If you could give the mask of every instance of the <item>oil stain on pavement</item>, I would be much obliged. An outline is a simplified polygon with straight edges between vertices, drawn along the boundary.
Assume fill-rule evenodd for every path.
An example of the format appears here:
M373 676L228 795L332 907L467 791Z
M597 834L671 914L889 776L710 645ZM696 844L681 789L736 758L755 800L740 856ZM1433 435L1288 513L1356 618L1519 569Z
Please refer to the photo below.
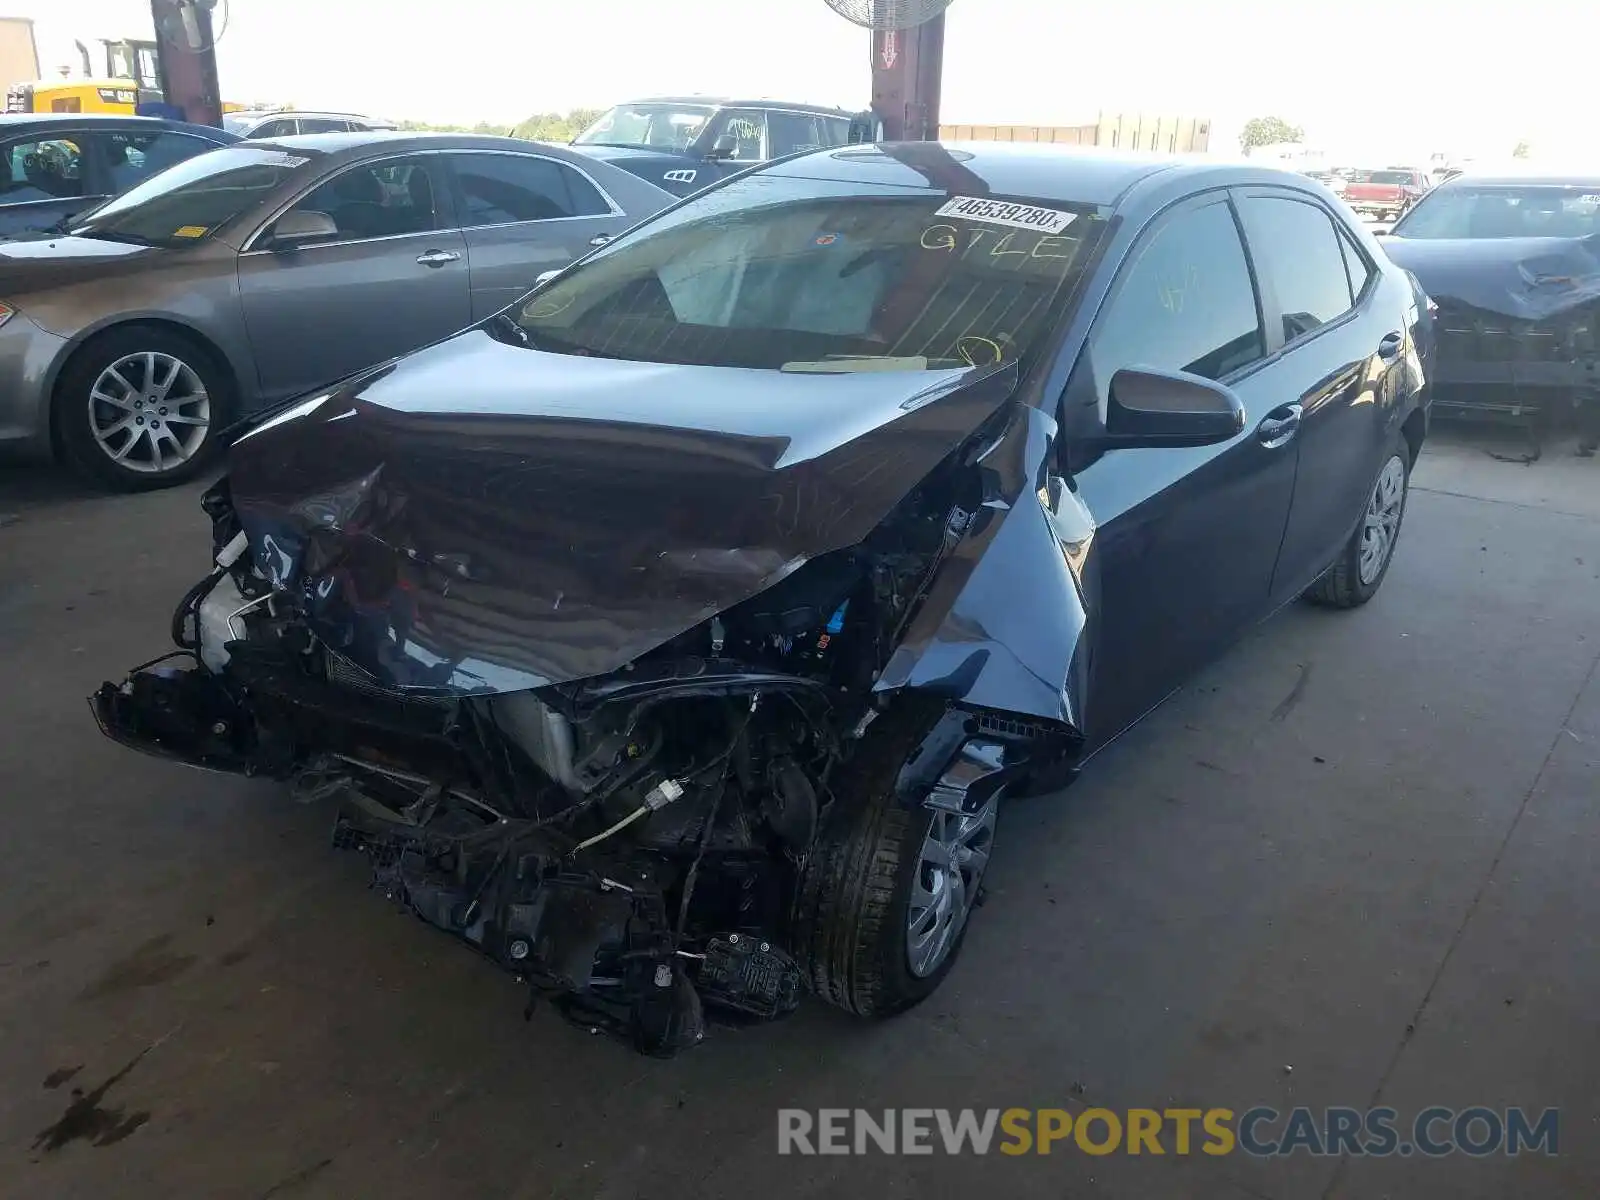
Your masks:
M75 1141L86 1140L99 1148L123 1141L150 1120L150 1113L142 1111L127 1113L123 1107L103 1107L102 1104L111 1088L126 1078L159 1042L148 1046L97 1087L87 1092L79 1088L72 1088L72 1100L59 1120L39 1133L33 1144L33 1149L49 1155ZM46 1079L45 1087L57 1087L80 1068L73 1068L63 1077L59 1070Z
M169 949L171 934L149 938L127 956L112 963L98 981L90 985L82 994L82 999L91 1000L168 982L187 971L197 960L195 955L175 954Z

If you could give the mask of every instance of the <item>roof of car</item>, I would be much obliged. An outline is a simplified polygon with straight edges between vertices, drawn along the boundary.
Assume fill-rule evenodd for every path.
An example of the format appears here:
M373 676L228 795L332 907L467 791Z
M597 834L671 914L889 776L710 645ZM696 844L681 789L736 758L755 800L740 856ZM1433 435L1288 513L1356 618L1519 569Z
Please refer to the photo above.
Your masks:
M822 105L771 98L754 98L718 95L670 95L646 97L624 102L631 104L669 104L705 106L721 108L772 108L836 116L850 116L849 111L840 107Z
M238 140L238 135L217 127L150 117L109 114L55 114L20 113L16 114L0 114L0 132L22 129L37 129L44 133L53 129L82 128L159 128L215 137L218 141L229 142Z
M252 148L272 148L328 155L351 153L374 147L392 148L397 150L458 149L518 150L540 154L550 154L578 162L585 157L562 145L499 136L462 133L395 130L359 130L361 131L306 134L249 140L243 145Z
M761 170L790 176L939 188L958 195L969 188L977 193L1109 206L1115 204L1137 183L1158 175L1175 180L1188 176L1198 185L1221 186L1231 183L1281 183L1304 188L1307 178L1293 170L1193 156L1138 154L1067 145L997 142L919 142L860 145L821 151L783 160ZM939 182L934 184L927 171L937 172Z
M359 113L342 111L318 110L266 109L262 110L240 110L226 115L237 119L250 121L274 118L333 118L380 122L381 118Z
M1439 186L1464 184L1498 186L1536 185L1593 187L1600 188L1600 172L1557 172L1532 170L1522 171L1490 170L1474 170L1469 168Z

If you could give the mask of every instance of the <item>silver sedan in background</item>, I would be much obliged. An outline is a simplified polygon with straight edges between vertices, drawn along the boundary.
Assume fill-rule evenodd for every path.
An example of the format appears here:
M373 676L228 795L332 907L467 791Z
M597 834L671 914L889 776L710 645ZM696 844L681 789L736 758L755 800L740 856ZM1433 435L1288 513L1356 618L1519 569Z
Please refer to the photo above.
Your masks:
M187 478L202 466L218 432L241 415L345 377L493 316L532 288L540 275L562 267L676 200L668 193L624 171L556 147L491 137L363 132L304 136L232 146L189 159L76 220L69 233L0 243L0 448L63 457L96 482L124 491L160 487Z

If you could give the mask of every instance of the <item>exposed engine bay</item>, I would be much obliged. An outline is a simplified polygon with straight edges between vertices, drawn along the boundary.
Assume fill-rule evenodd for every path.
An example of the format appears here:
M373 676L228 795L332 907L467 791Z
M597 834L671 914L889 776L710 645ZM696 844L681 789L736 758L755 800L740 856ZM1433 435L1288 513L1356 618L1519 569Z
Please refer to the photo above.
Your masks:
M741 371L542 353L470 331L289 407L258 415L230 450L228 474L204 494L214 568L178 601L169 632L177 650L101 687L90 701L103 732L126 746L193 766L284 781L297 799L333 808L333 844L367 856L375 889L431 925L464 939L582 1027L612 1032L649 1055L670 1055L701 1040L709 1022L781 1018L808 993L864 1017L890 1016L929 996L951 967L982 886L1002 794L1059 785L1082 758L1085 608L1076 569L1094 529L1068 492L1042 487L1053 424L1040 410L1014 402L1015 366L823 375ZM473 379L470 396L439 381Z
M958 939L967 913L949 898L979 886L999 792L1042 757L1069 758L1070 740L1041 723L985 716L914 691L886 701L872 687L945 558L967 533L979 503L970 469L933 474L858 546L817 556L776 585L703 622L611 675L509 693L464 696L390 687L328 645L305 620L300 595L269 582L239 523L226 477L207 494L217 567L185 595L171 620L176 652L100 689L91 701L104 733L128 745L204 767L286 780L295 799L334 805L333 845L366 855L380 893L513 971L575 1023L621 1035L644 1053L666 1057L701 1040L709 1021L773 1020L794 1010L806 990L830 993L828 882L807 881L826 827L848 828L857 796L892 792L891 804L967 829L968 873L952 853L943 885L926 871L928 938Z

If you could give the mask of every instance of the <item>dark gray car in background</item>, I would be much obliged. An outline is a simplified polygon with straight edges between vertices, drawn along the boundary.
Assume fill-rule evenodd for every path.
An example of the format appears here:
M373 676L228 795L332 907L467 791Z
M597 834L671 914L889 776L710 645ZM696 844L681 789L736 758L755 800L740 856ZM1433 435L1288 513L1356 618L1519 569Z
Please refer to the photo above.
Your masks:
M52 228L135 186L169 166L240 139L240 134L206 126L153 118L98 114L0 114L0 239Z
M726 177L770 160L802 152L847 144L853 114L842 109L797 102L692 96L654 98L621 104L611 108L572 141L573 147L590 157L614 164L681 196L691 195Z
M0 242L0 446L62 457L105 486L129 490L173 484L198 470L218 430L250 410L311 390L470 326L514 302L538 280L672 202L673 196L631 174L558 147L491 137L364 132L242 143L190 159L81 217L67 234Z
M291 136L322 133L396 129L394 122L359 114L272 109L242 111L223 115L223 127L240 137L255 140L275 140Z

